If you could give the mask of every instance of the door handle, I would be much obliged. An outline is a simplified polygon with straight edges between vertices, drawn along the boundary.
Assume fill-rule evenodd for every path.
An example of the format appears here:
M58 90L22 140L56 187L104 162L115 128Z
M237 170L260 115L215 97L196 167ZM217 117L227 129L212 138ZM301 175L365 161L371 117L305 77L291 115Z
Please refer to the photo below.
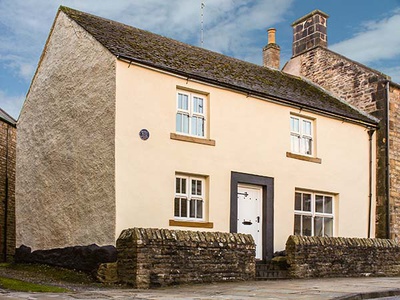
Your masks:
M242 223L244 225L252 225L252 222L250 220L246 220L244 219Z

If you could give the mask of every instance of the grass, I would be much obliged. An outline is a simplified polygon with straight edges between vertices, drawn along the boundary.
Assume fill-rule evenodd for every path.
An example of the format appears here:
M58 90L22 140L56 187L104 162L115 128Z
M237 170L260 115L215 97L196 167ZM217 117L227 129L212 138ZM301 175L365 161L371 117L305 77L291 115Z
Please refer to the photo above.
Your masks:
M64 293L69 291L70 290L64 288L46 285L38 284L27 282L20 280L3 277L0 277L0 286L4 289L23 292L34 292L55 293Z
M91 276L83 272L75 271L62 268L47 266L48 265L32 264L0 263L0 270L3 275L0 278L0 288L16 291L27 292L39 292L62 293L71 291L65 288L56 286L55 285L62 283L67 284L78 284L95 285ZM41 283L32 283L31 281Z
M22 264L4 263L0 264L0 268L8 269L34 276L38 274L42 277L48 278L53 281L62 281L70 283L79 284L94 284L93 280L91 276L83 272L45 265L35 264Z

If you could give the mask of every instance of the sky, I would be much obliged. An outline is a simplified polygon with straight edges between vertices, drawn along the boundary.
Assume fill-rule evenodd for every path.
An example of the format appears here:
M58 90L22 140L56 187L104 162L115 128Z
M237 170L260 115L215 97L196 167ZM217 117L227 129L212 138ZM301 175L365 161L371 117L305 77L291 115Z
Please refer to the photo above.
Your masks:
M190 44L203 47L229 56L262 65L262 49L267 43L267 29L272 27L277 29L276 40L281 49L281 66L290 59L292 48L292 22L316 9L320 10L328 14L328 48L343 55L389 75L394 82L400 83L400 0L167 0L27 0L0 0L0 107L17 120L59 6L62 5L117 21ZM203 29L203 45L200 43Z

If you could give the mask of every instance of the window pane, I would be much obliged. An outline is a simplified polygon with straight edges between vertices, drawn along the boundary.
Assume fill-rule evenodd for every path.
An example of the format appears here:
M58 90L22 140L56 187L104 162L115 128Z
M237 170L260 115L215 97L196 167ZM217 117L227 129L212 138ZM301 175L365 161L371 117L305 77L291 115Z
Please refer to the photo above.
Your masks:
M197 118L195 117L191 117L191 134L194 135L198 135L197 132Z
M187 179L183 178L181 180L181 192L182 194L186 194L187 193L186 190L186 180Z
M319 217L315 217L314 220L314 236L323 236L323 219L325 218Z
M198 113L199 113L203 114L204 112L203 108L204 108L203 104L203 100L202 98L198 98L198 105L199 105L198 109Z
M296 135L291 135L291 151L295 153L299 153L300 151L300 137Z
M193 111L194 113L198 113L203 114L203 99L199 97L193 97Z
M188 95L183 94L179 93L178 96L178 108L184 110L188 110Z
M322 213L324 212L323 207L324 197L320 195L316 195L315 198L315 208L316 212Z
M198 118L197 123L197 135L200 136L204 136L204 119L202 118Z
M305 194L304 192L303 197L303 211L306 211L311 212L311 194Z
M291 122L291 131L299 133L299 119L293 117L292 116L290 120Z
M182 130L181 132L185 133L189 133L189 116L187 115L182 115Z
M305 236L310 236L312 235L312 231L311 227L312 221L310 216L302 216L303 220L303 231L302 235Z
M324 212L327 213L332 213L332 206L333 200L332 202L332 197L325 196L325 201Z
M302 139L304 150L304 154L311 155L312 155L312 139L311 139L307 137L303 137Z
M196 195L196 180L191 180L191 193L192 195Z
M306 120L303 120L303 134L310 135L311 135L311 122Z
M195 215L196 204L196 200L190 200L190 218L195 218L196 214Z
M187 206L188 204L186 203L188 202L187 199L180 199L181 201L181 215L179 216L183 217L187 217L187 209L188 211Z
M176 119L176 131L178 132L182 132L182 114L178 113L177 112Z
M299 215L295 215L294 224L294 235L301 235L301 216Z
M301 193L295 193L295 210L296 210L300 211L301 209Z
M176 193L180 193L181 191L181 180L180 178L176 178Z
M193 97L193 112L197 112L198 110L198 99L197 97Z
M201 180L197 180L197 195L201 196L202 194L202 182Z
M331 218L324 218L324 236L331 237L333 236L333 219Z
M175 198L174 203L174 216L176 217L180 217L179 211L180 209L179 210L180 202L180 198Z
M201 219L202 217L203 219L203 202L204 201L200 200L195 201L197 202L197 213L196 217Z

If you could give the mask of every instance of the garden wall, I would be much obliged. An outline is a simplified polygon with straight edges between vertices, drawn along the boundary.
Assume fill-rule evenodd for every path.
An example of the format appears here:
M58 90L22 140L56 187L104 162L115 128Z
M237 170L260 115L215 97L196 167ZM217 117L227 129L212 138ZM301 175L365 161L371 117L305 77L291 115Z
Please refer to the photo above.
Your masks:
M118 276L120 282L132 285L137 288L145 288L186 283L197 283L221 281L249 280L255 278L255 245L251 235L230 233L184 231L161 229L152 229L135 228L124 230L117 241L118 258L117 262Z
M393 240L381 239L326 237L289 236L286 244L287 262L289 265L289 276L293 278L326 277L348 277L371 276L400 276L400 245Z

